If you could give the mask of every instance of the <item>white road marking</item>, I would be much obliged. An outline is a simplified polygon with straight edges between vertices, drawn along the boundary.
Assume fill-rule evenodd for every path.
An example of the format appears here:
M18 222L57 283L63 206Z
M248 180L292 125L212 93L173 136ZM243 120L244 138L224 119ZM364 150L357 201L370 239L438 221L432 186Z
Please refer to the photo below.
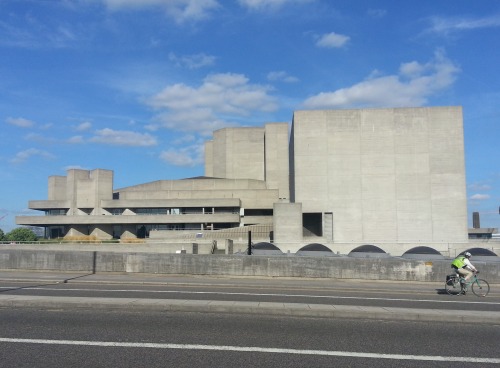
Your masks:
M122 292L145 293L186 294L226 295L249 296L291 297L313 298L332 299L345 299L368 300L391 301L414 302L450 303L457 304L472 304L495 305L500 305L500 302L469 301L459 300L456 297L449 300L416 299L394 298L367 297L347 296L312 295L292 294L266 293L253 293L231 292L192 291L153 290L120 289L100 289L78 288L66 288L62 289L58 288L34 287L26 287L20 288L17 286L13 287L0 287L0 289L13 289L34 290L57 291L81 291L104 292Z
M500 364L500 358L487 358L465 357L443 356L412 355L396 354L371 353L340 351L316 350L291 349L273 348L234 346L226 346L190 344L150 343L117 342L101 341L85 341L63 340L30 339L10 338L0 338L0 342L10 343L57 345L91 346L102 347L146 348L157 349L207 350L218 351L245 352L287 354L329 356L380 359L406 360L458 362L467 363L481 363Z

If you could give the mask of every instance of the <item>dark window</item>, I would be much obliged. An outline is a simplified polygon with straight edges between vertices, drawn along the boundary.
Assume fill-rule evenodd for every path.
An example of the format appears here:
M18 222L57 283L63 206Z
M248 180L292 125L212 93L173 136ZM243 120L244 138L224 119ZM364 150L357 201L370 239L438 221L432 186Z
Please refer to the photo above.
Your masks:
M322 236L322 213L303 213L303 236Z
M244 213L246 217L247 216L273 216L273 209L245 209Z

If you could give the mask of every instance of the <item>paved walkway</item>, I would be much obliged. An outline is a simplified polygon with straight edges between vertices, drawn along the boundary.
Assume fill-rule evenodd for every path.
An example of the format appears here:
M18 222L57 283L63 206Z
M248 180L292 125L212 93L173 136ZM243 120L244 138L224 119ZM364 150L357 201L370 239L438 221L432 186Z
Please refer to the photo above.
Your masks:
M432 309L355 306L328 304L317 304L227 301L125 298L69 297L6 295L0 294L0 308L35 308L40 309L69 308L73 309L84 308L99 308L111 310L170 311L221 313L302 316L322 318L362 318L386 320L427 321L477 323L500 324L500 312ZM70 283L74 282L101 283L180 284L197 283L216 284L263 285L262 279L244 278L215 278L160 275L128 274L104 274L88 275L68 273L26 272L18 272L0 271L0 283L16 281L43 283ZM403 289L407 291L410 286L417 291L443 286L436 283L421 283L351 280L335 280L335 288L343 288L370 287L379 290L395 291ZM265 279L265 285L278 284L282 286L305 287L323 287L332 285L332 280L302 279L273 279Z

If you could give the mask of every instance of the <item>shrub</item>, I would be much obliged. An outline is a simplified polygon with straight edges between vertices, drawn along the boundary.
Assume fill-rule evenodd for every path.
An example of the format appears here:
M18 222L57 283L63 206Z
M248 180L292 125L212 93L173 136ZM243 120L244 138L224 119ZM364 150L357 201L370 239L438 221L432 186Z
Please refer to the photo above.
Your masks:
M21 227L14 229L5 235L6 240L11 241L36 241L38 238L36 234L30 229Z

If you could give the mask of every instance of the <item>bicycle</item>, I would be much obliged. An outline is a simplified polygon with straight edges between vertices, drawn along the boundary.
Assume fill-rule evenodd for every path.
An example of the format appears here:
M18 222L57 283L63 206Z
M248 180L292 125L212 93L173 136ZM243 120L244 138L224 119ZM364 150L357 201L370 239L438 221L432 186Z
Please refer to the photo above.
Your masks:
M465 283L465 279L457 274L448 275L446 278L445 288L448 294L453 295L460 295L463 291L467 292L469 286L471 286L472 293L479 297L485 297L490 292L490 287L487 281L483 279L478 279L476 272L470 280L470 281ZM461 283L464 283L463 289Z

